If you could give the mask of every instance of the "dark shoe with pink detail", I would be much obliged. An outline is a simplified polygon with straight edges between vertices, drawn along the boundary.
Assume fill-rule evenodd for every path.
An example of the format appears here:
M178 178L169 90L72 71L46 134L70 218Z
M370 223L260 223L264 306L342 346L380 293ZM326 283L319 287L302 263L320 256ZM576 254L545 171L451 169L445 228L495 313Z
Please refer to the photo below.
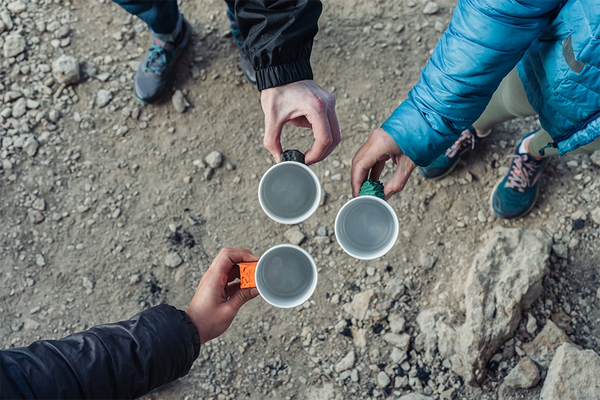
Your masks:
M525 152L525 153L518 152L522 142L537 132L537 130L526 134L518 145L509 169L505 177L500 180L493 190L490 199L490 205L493 212L498 218L507 219L513 219L525 216L535 205L539 192L540 178L550 158L537 159Z
M439 179L444 177L451 173L458 163L460 157L474 148L476 142L483 138L478 136L475 129L471 126L462 132L458 140L441 156L436 159L433 163L426 167L418 167L417 170L425 179Z

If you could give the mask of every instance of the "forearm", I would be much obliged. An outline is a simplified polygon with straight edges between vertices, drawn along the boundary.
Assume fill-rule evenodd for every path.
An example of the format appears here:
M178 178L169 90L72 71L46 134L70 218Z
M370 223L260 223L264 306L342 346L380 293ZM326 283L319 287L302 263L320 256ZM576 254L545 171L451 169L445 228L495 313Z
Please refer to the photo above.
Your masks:
M28 398L135 398L187 374L199 351L199 337L196 329L179 310L167 305L161 305L145 311L126 321L113 324L100 325L57 341L38 341L27 347L0 352L2 380L2 399L9 390Z
M312 0L278 0L274 1L258 0L235 0L235 6L236 18L241 32L244 37L245 49L256 71L258 89L261 90L307 79L313 79L313 74L310 62L313 40L318 30L318 20L322 10L322 5L320 1Z

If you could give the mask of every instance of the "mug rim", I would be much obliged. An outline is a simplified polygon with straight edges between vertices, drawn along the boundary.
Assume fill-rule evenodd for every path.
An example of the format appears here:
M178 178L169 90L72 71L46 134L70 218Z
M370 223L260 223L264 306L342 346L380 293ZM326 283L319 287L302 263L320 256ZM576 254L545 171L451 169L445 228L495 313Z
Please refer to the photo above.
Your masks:
M262 254L257 263L255 271L255 277L256 287L263 300L275 307L282 308L292 308L300 306L310 299L314 293L316 289L318 281L318 271L316 263L311 255L304 249L299 246L291 244L280 244L272 247ZM261 292L259 285L258 273L261 263L261 262L268 253L281 248L289 248L300 251L310 262L314 275L314 280L307 292L307 295L300 298L303 301L298 301L297 304L289 305L285 305L277 304L266 298Z
M389 252L395 245L399 234L399 223L397 215L392 206L386 201L375 196L368 195L366 196L359 196L352 199L345 203L339 210L335 220L334 229L337 243L342 249L346 253L354 258L362 260L372 260L383 256ZM383 205L393 216L393 220L394 238L384 248L370 256L361 256L346 248L339 239L338 232L338 227L341 223L340 218L344 209L348 207L351 204L358 201L373 201L378 202Z
M314 171L306 165L295 161L283 161L272 166L264 173L260 181L258 189L258 197L260 206L267 216L273 220L279 223L290 225L301 223L311 217L318 209L321 201L322 191L320 180ZM317 190L317 195L315 200L308 211L300 216L295 218L280 218L272 214L265 206L262 194L262 189L264 185L265 177L274 169L279 167L284 164L289 164L292 163L303 168L313 179L316 184Z

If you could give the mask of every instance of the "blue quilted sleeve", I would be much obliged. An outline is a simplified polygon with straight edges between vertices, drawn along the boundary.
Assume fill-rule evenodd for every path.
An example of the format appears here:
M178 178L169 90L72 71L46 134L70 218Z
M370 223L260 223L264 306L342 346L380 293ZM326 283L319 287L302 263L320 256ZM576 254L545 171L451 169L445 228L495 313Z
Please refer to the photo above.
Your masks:
M470 125L481 115L501 81L517 64L531 44L554 17L563 0L459 0L448 28L439 41L418 82L409 93L408 97L383 124L382 128L391 135L405 154L419 166L428 166L458 139L460 132Z

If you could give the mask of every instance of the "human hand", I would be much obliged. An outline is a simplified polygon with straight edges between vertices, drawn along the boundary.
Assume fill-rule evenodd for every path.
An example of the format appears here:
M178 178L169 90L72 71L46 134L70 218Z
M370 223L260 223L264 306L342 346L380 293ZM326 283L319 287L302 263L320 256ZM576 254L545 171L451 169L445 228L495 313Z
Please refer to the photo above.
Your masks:
M240 277L239 268L236 264L240 262L251 262L259 259L248 250L224 248L220 252L202 278L194 296L187 310L187 314L198 330L202 344L219 336L226 331L242 306L247 302L258 295L257 288L240 289L240 282L230 283Z
M387 200L395 194L403 189L409 177L416 166L402 151L394 140L386 131L381 128L377 128L371 134L365 143L359 148L352 161L351 179L352 193L354 197L358 196L362 184L369 178L375 180L379 180L381 173L385 167L385 163L389 158L397 165L396 170L384 187L384 199Z
M276 161L280 163L280 156L282 152L280 137L284 125L288 123L294 126L312 128L315 140L305 153L305 161L307 165L313 164L326 158L342 140L335 110L335 98L332 93L322 88L311 80L303 80L280 86L266 89L261 92L261 102L265 117L265 124L264 147L271 152Z

